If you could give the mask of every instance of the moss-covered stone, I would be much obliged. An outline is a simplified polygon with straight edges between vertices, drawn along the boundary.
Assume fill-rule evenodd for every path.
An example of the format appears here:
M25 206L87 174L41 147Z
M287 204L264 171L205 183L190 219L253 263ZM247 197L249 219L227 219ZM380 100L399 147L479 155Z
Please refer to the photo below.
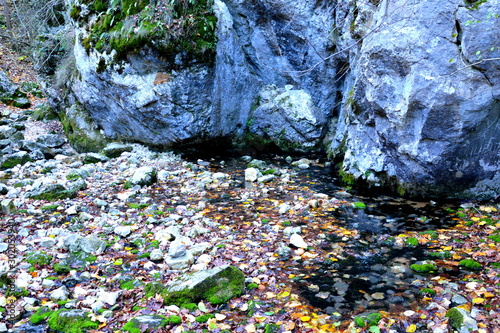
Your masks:
M456 308L451 308L453 309L448 310L445 316L449 318L449 323L452 327L456 329L460 329L462 325L464 320L464 316L460 310Z
M211 313L207 313L200 316L196 317L195 321L199 323L205 323L210 319L215 317L215 315Z
M179 277L166 286L159 283L153 283L146 286L144 292L148 298L156 294L161 294L166 304L175 304L180 306L184 304L197 302L203 298L213 304L222 304L233 298L242 294L244 289L244 274L236 267L226 265L207 270L184 275Z
M50 329L58 331L64 333L79 333L86 332L91 329L97 329L99 325L95 322L91 321L88 317L89 313L82 310L71 310L61 309L52 313L48 318L47 322Z
M472 270L480 270L482 267L482 265L478 262L472 259L464 259L459 262L459 265L467 269Z
M148 0L125 0L108 2L103 0L94 1L90 8L94 12L83 19L80 3L74 4L69 15L83 28L87 30L88 34L81 42L83 47L88 51L94 49L100 52L110 53L113 49L117 59L125 59L128 53L135 52L144 47L149 47L160 53L165 57L173 60L177 54L181 53L190 60L195 60L199 62L213 62L216 48L216 17L212 8L213 0L181 1L160 1L152 3ZM107 64L102 63L98 71L104 71ZM86 25L92 17L97 17L96 21Z
M173 316L167 317L159 315L144 315L133 318L124 325L122 329L125 332L135 333L150 332L154 332L161 328L165 327L167 325L176 325L182 322L181 318L178 316Z
M28 194L28 197L38 200L54 201L69 198L73 198L77 196L77 191L70 190L66 188L60 184L50 184L36 191L34 191Z
M49 308L44 306L45 307L40 307L30 318L30 322L35 325L40 323L44 321L53 313Z
M34 251L36 252L31 252L26 255L25 261L33 265L37 265L42 266L48 265L51 261L52 257L48 255L43 251Z
M413 237L410 237L406 239L405 244L406 246L411 247L415 247L419 245L419 242L417 238Z
M437 268L436 267L433 263L427 263L425 264L412 264L410 267L412 270L418 273L424 274L431 273L435 272Z
M22 165L30 161L32 161L31 160L28 153L23 151L4 156L0 159L0 169L9 169L17 165Z
M97 152L103 149L109 141L107 139L99 130L98 125L93 120L89 113L79 104L74 104L72 107L59 114L60 119L69 142L74 149L81 153L88 152Z

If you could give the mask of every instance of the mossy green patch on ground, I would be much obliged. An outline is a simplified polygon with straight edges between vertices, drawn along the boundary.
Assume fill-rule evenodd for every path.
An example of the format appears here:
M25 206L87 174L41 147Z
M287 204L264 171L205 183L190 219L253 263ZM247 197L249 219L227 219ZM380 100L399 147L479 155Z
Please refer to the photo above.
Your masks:
M445 316L449 318L449 323L452 327L456 329L460 329L463 323L464 319L464 317L462 313L457 308L453 308L449 310L448 310Z
M430 296L434 296L436 295L436 291L434 289L430 288L422 288L420 291L421 294L425 294Z
M215 315L211 313L207 313L200 316L196 317L195 321L199 323L205 323L210 319L215 317Z
M380 313L372 313L365 316L359 316L354 319L354 323L359 327L373 326L379 324L377 323L381 320L382 316Z
M37 265L42 266L48 265L51 261L52 257L48 255L43 251L34 251L36 252L31 252L26 255L25 261L33 265Z
M71 269L69 266L69 265L58 263L56 263L53 267L54 271L58 274L65 274L69 273Z
M415 247L419 245L419 242L417 238L413 237L410 237L406 239L405 244L406 246L411 247Z
M459 262L459 266L465 267L466 269L473 270L480 270L482 267L482 265L478 262L472 259L464 259Z
M35 325L41 323L41 322L46 320L53 312L47 307L43 306L44 307L40 307L30 318L30 322Z
M142 48L148 47L157 51L164 57L174 59L176 55L182 53L190 60L213 63L217 41L215 32L217 19L213 10L213 0L181 1L173 1L161 0L153 2L146 0L122 0L109 3L102 1L96 1L93 6L88 8L94 11L85 18L81 17L81 6L78 2L71 9L70 16L83 28L88 29L88 35L81 40L83 47L89 51L93 48L98 51L108 53L115 49L117 59L125 59L127 53L135 52ZM87 24L91 17L97 17L94 23ZM105 70L106 64L102 63L100 71Z
M47 322L50 329L65 333L79 333L86 332L89 330L98 328L99 324L90 320L88 316L89 313L81 310L71 310L61 309L52 313L48 318Z
M182 319L178 316L173 316L167 317L159 315L143 315L131 319L123 326L122 330L125 332L135 333L150 332L155 332L160 329L168 325L176 325L181 323Z
M426 274L427 273L431 273L435 272L437 268L436 267L433 263L429 263L425 264L414 264L410 265L410 268L414 271L418 273L422 273Z

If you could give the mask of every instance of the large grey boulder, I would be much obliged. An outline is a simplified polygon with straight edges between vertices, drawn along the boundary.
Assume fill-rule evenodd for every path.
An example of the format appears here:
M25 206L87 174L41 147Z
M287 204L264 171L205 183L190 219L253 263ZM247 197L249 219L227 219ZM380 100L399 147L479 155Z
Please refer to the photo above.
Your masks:
M213 304L219 304L227 302L229 300L242 294L244 287L244 283L245 277L242 271L233 266L226 265L207 270L199 271L193 273L180 276L166 286L163 297L166 303L175 303L181 300L185 303L198 301L204 298Z
M434 196L491 198L499 194L500 185L500 61L480 61L485 58L498 58L500 37L497 33L498 18L488 14L496 11L500 4L498 0L478 4L477 9L467 8L463 1L428 1L409 3L403 0L381 1L378 6L372 5L371 17L363 24L369 31L361 42L361 47L349 57L353 67L345 81L344 98L334 139L330 147L333 154L343 158L342 171L373 186L389 187L403 195L430 197Z
M157 170L153 167L145 166L147 167L141 167L136 169L133 174L131 178L129 179L130 183L134 185L147 186L154 184L157 180Z
M18 87L13 83L3 71L0 71L0 98L3 97L10 97L14 95Z
M240 142L253 136L264 136L264 142L278 144L283 147L294 146L306 150L317 149L327 117L336 101L336 86L331 83L337 71L333 59L328 58L331 41L331 29L334 24L334 4L320 3L316 1L260 0L249 6L247 2L215 0L213 9L217 18L217 49L213 64L199 63L167 63L153 52L129 54L125 62L119 64L120 72L113 65L103 70L99 63L113 63L112 56L91 49L87 51L78 41L74 50L79 77L70 83L74 98L79 101L105 136L110 139L139 142L156 146L171 147L214 141L230 138ZM274 100L259 106L259 91L270 85L275 85L279 96L289 84L291 90L278 101Z

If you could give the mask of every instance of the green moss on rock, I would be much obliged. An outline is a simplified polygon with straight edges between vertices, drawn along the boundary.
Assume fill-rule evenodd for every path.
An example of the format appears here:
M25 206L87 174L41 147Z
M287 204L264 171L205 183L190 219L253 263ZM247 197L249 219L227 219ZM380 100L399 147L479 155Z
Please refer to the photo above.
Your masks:
M463 324L464 319L464 315L456 308L451 308L453 309L448 310L445 316L449 318L449 323L452 327L456 329L460 329Z
M33 265L38 265L43 266L47 265L51 262L52 258L52 257L48 255L43 251L35 251L37 252L32 252L28 253L25 259L25 261Z
M211 313L207 313L200 316L196 317L195 321L199 323L205 323L210 319L215 317L215 315Z
M88 152L97 152L103 149L109 142L105 136L101 134L96 123L93 120L89 113L79 104L74 104L71 108L59 114L60 119L69 142L74 149L81 153Z
M435 265L432 263L427 263L425 264L412 264L410 267L412 270L418 273L424 273L422 274L433 273L437 269Z
M178 316L173 316L167 317L159 315L144 315L133 318L124 325L122 329L125 332L135 333L150 332L154 332L161 328L165 327L167 325L176 325L182 322L181 318Z
M71 310L61 309L52 313L49 317L47 322L50 329L58 331L64 333L79 333L86 332L91 329L97 329L99 324L88 319L89 312L86 312L82 310Z
M47 307L43 306L44 307L40 307L30 318L30 322L35 325L41 323L41 322L46 320L53 312Z
M482 265L478 262L472 259L464 259L459 262L459 265L466 268L466 269L473 270L480 270L482 267Z
M239 269L233 266L222 266L216 268L184 275L179 277L166 286L159 283L153 283L146 285L144 290L146 297L151 297L157 294L161 294L166 304L174 304L179 306L189 303L195 303L203 299L208 301L213 304L222 304L233 298L242 294L244 289L244 282L245 276Z

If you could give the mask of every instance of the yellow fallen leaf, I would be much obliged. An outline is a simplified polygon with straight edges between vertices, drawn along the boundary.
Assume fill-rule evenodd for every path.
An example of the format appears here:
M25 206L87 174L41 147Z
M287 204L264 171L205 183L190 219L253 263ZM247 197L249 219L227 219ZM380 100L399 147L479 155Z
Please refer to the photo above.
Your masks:
M485 292L483 295L483 297L490 298L494 297L495 296L494 294L489 292Z
M282 291L279 295L278 293L278 298L285 298L289 296L290 296L290 292L286 291L283 292Z
M480 297L476 297L478 298L475 298L472 300L473 304L483 304L485 301L485 299Z
M452 250L452 247L450 246L445 246L441 248L445 251L449 251Z
M472 220L476 222L480 220L480 218L478 217L471 217L471 221Z
M414 324L411 324L406 330L406 332L411 333L415 332L417 328L418 327Z
M309 316L301 316L300 319L301 321L306 322L310 321L311 319L311 317Z

